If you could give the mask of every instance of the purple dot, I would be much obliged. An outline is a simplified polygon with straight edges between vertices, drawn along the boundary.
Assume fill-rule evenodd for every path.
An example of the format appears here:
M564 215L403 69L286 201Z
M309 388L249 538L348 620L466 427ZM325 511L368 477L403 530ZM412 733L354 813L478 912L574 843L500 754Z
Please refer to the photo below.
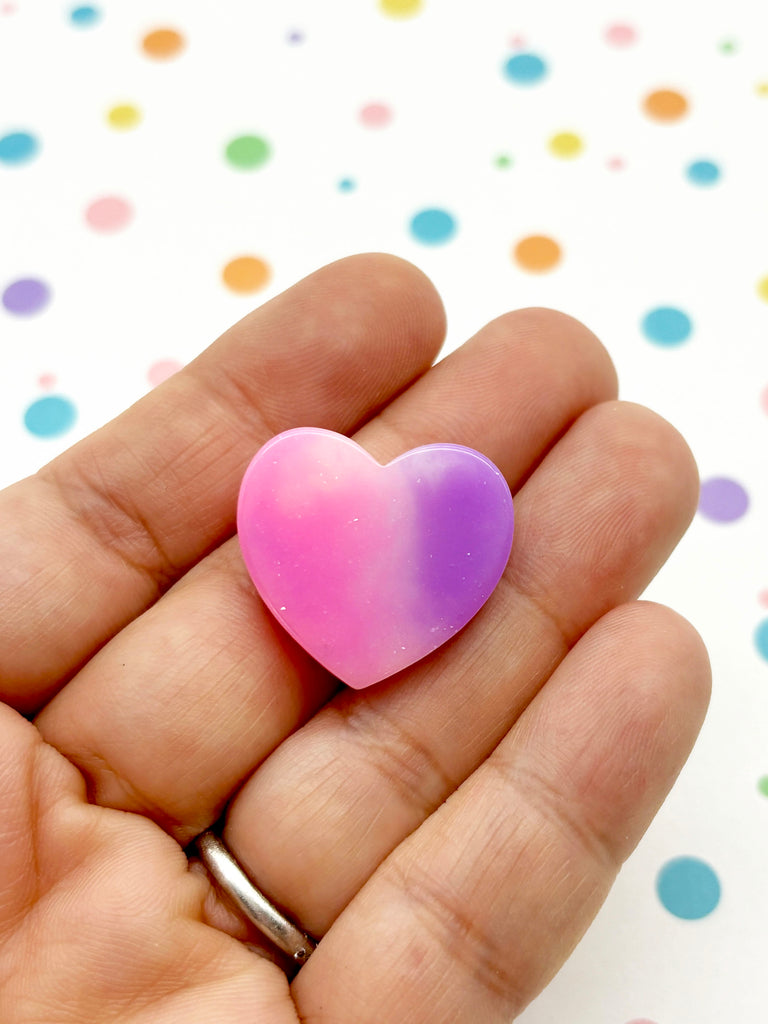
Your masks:
M747 492L737 481L723 477L714 477L703 481L701 486L698 510L705 517L716 522L730 522L740 519L747 511L749 504L749 498Z
M41 311L49 302L51 293L48 285L39 279L27 278L17 280L8 285L4 291L2 297L3 306L10 312L17 315L30 315Z

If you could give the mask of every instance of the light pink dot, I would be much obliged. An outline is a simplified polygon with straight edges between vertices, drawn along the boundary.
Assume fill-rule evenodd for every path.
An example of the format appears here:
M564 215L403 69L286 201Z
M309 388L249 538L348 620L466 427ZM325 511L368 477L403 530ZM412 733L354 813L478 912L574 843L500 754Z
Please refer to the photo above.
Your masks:
M759 603L765 607L768 607L768 589L764 589L759 593L758 598Z
M85 217L88 224L95 230L103 232L110 232L122 229L129 223L133 215L132 207L126 200L115 196L105 196L94 201L86 208Z
M371 103L362 108L359 115L362 123L368 127L377 128L384 127L390 123L392 119L392 112L390 108L384 104L380 103Z
M162 383L182 368L182 364L175 360L168 359L158 361L151 365L147 373L147 377L151 386L156 386Z
M56 385L56 376L50 373L44 373L39 376L38 381L39 387L44 390L50 390Z
M606 29L605 36L607 42L612 45L622 47L629 46L635 43L637 39L637 34L634 28L625 24L613 24Z
M760 401L764 412L768 413L768 385L762 392Z
M509 44L512 48L517 49L521 49L525 48L527 44L524 36L518 34L513 36L509 40Z
M607 165L610 170L618 171L625 169L625 160L621 157L612 157L607 161Z

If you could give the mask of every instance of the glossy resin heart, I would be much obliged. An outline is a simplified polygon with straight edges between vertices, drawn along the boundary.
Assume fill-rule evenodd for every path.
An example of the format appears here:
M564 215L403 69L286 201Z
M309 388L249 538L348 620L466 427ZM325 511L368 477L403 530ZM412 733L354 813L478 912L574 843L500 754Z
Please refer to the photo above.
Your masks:
M244 475L236 513L239 539L246 566L261 597L281 624L314 658L349 686L362 689L414 663L444 643L472 618L492 593L508 561L513 535L513 500L502 474L486 457L471 449L451 444L433 444L417 448L382 466L351 439L321 428L297 428L277 435L259 450Z

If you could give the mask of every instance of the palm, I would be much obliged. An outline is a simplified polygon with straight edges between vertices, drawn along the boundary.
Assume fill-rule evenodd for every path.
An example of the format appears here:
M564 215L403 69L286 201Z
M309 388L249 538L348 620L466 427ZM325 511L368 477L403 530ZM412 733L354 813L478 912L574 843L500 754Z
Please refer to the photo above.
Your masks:
M0 1016L11 1024L36 1021L246 1021L381 1022L506 1021L548 981L583 932L681 766L704 714L708 675L706 657L692 628L665 608L632 603L684 531L695 502L696 478L691 456L673 429L645 410L615 403L613 370L602 348L583 327L554 313L531 310L494 321L460 351L425 373L441 340L443 316L433 290L411 267L387 257L358 257L326 268L242 321L194 363L108 427L0 498L4 530L0 678L8 703L37 715L38 732L8 709L2 719L3 832ZM277 628L255 598L232 535L237 482L250 456L271 433L305 423L351 432L381 461L428 441L453 441L480 449L500 466L516 492L517 533L510 566L492 600L457 639L402 676L360 693L342 690ZM289 988L284 971L242 943L259 941L214 895L202 873L190 872L182 848L226 811L226 842L265 890L323 942Z

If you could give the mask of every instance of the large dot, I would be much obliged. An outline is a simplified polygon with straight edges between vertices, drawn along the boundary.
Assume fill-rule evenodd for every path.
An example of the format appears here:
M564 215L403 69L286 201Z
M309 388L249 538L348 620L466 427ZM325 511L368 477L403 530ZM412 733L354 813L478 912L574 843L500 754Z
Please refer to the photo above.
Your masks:
M24 163L35 157L39 149L39 144L37 138L29 132L19 131L0 136L0 162L11 165Z
M262 166L269 158L271 154L271 148L268 142L262 137L253 135L242 135L231 140L225 150L226 157L230 164L238 169L249 170Z
M392 120L392 109L383 103L370 103L362 108L359 115L361 122L368 127L378 128L387 126Z
M118 130L129 130L135 127L140 123L142 115L140 110L132 104L124 103L126 104L119 104L109 109L107 113L107 120L110 126Z
M42 280L35 278L23 278L13 282L6 287L2 296L2 303L6 310L14 314L23 316L35 314L45 308L50 300L51 294L50 287Z
M417 241L430 245L439 245L447 242L453 237L456 231L456 222L454 218L448 211L438 208L429 208L420 211L413 217L410 223L410 229L413 236Z
M754 638L755 645L758 652L764 660L768 661L768 619L763 619L758 625L755 631Z
M687 856L680 856L669 861L660 869L656 882L657 894L663 906L676 917L687 920L696 920L705 917L715 909L720 901L721 889L717 875L710 865L698 858Z
M647 339L658 345L665 347L673 347L686 341L690 336L692 329L692 323L690 317L680 309L673 307L658 307L646 313L641 324L642 330Z
M379 7L382 13L392 17L410 17L419 13L422 9L423 4L421 0L379 0Z
M643 100L643 108L648 116L658 121L669 122L679 120L688 112L688 101L679 91L663 89L649 93Z
M700 186L709 186L718 182L721 176L720 168L713 161L702 159L690 163L686 169L686 174L691 183Z
M93 201L86 209L85 214L86 221L94 230L102 232L112 232L117 231L129 224L133 213L131 205L124 199L114 196L105 196Z
M549 141L549 148L553 155L565 159L576 157L583 151L583 143L581 138L576 134L572 132L560 132L551 137Z
M532 235L521 239L516 245L513 252L514 259L520 267L528 271L538 273L549 271L559 263L562 257L562 251L560 245L551 237L540 235Z
M532 85L538 83L547 74L547 66L543 59L534 53L519 53L508 59L504 65L503 71L506 77L515 84L522 85Z
M222 278L226 286L232 291L243 294L249 294L260 290L268 284L271 278L271 268L264 260L253 256L241 256L230 261L223 269Z
M735 480L725 477L712 477L701 482L698 510L706 518L716 522L733 522L743 517L749 508L749 497L743 486Z
M174 29L162 27L152 31L144 36L141 42L141 47L145 55L154 59L164 60L172 58L178 55L184 47L184 37Z
M24 415L24 424L28 431L36 436L45 438L59 436L71 428L76 418L76 409L73 403L67 398L56 395L49 395L34 401L27 409Z
M90 27L98 23L102 14L96 7L89 5L84 5L73 8L70 12L70 19L73 25L77 27Z

